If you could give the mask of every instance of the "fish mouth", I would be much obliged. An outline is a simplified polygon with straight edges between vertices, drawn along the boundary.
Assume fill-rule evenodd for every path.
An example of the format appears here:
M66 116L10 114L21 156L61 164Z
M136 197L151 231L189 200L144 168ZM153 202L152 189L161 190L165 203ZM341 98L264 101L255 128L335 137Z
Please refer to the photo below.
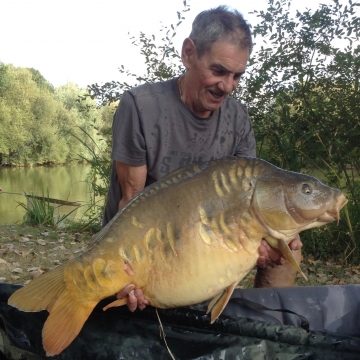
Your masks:
M325 213L318 217L318 221L324 222L327 223L336 220L339 222L340 218L340 212L342 209L348 202L347 198L342 194L341 194L337 200L336 206L335 208L325 212Z

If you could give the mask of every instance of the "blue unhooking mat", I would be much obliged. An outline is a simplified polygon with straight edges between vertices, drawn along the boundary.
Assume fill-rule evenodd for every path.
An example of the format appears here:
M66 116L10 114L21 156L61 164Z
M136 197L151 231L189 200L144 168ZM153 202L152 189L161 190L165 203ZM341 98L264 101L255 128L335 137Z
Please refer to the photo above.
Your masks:
M298 359L360 359L360 285L341 286L297 287L289 288L236 290L224 312L216 322L211 325L208 317L204 312L205 304L196 307L165 310L158 310L165 334L167 344L176 359L242 360L275 359L283 360ZM98 360L129 359L141 359L158 360L171 358L163 339L160 335L158 319L154 308L148 307L142 311L129 312L126 307L112 308L103 313L102 307L113 299L101 301L88 319L79 335L67 349L51 359L77 360L90 359ZM27 313L19 311L7 305L7 299L20 285L0 284L0 360L37 360L46 359L41 340L41 330L48 315L46 311L38 313Z

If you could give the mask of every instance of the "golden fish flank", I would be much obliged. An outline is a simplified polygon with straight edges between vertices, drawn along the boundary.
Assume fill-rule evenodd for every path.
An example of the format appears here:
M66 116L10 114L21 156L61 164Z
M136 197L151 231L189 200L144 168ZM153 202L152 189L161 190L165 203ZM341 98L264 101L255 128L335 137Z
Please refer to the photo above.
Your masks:
M258 247L264 237L273 247L279 249L290 262L300 270L287 245L299 231L323 225L339 218L339 213L347 200L339 190L330 188L310 176L285 171L257 158L226 158L207 163L187 166L172 173L145 189L116 215L115 219L94 238L92 247L84 254L42 275L14 293L9 299L9 304L25 311L40 311L46 309L50 313L45 323L43 331L43 344L48 356L57 355L70 344L77 335L93 309L100 300L115 294L130 282L143 290L146 297L153 306L165 308L195 304L212 298L208 308L212 323L220 315L238 282L255 266L258 256ZM105 308L124 304L126 300L116 300Z
M144 225L137 220L135 216L133 216L132 215L131 220L132 225L133 225L138 228L140 228L140 229L144 227Z

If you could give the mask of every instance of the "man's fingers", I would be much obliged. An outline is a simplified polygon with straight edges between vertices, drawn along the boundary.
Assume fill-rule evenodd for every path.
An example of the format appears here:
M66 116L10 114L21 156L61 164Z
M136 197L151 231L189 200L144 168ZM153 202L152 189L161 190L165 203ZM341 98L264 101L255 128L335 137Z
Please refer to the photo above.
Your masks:
M297 235L289 244L290 249L293 251L301 250L301 249L303 245L300 239L299 235Z
M133 291L135 289L135 285L131 284L128 284L116 294L116 297L119 299L121 299L129 295L131 291Z
M264 240L262 240L261 244L259 247L259 257L257 263L257 264L260 268L264 268L267 266L275 267L278 265L282 265L286 262L281 253L281 252L276 249L274 249Z
M135 285L133 284L128 284L120 291L116 294L117 299L121 299L127 297L127 306L129 310L133 312L134 311L138 308L142 310L148 305L150 305L149 301L144 298L144 294L142 290L140 289L136 289L135 291Z
M260 255L257 262L257 266L261 268L265 269L267 265L267 262L265 256Z
M131 291L128 295L128 297L127 306L130 311L133 312L135 311L138 305L138 301L134 293L134 291Z
M142 310L148 305L149 305L149 301L144 298L144 294L142 290L141 289L137 289L136 291L135 289L135 295L137 299L138 307L141 311Z

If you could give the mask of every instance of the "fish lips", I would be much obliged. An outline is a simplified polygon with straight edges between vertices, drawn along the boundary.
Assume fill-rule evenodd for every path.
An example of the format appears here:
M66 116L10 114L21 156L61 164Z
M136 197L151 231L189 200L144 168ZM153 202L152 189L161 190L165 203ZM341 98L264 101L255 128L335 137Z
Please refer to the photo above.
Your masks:
M340 212L344 206L348 203L348 199L341 193L336 200L336 204L333 208L328 210L318 217L318 221L322 222L327 223L337 220L338 222L340 219Z

